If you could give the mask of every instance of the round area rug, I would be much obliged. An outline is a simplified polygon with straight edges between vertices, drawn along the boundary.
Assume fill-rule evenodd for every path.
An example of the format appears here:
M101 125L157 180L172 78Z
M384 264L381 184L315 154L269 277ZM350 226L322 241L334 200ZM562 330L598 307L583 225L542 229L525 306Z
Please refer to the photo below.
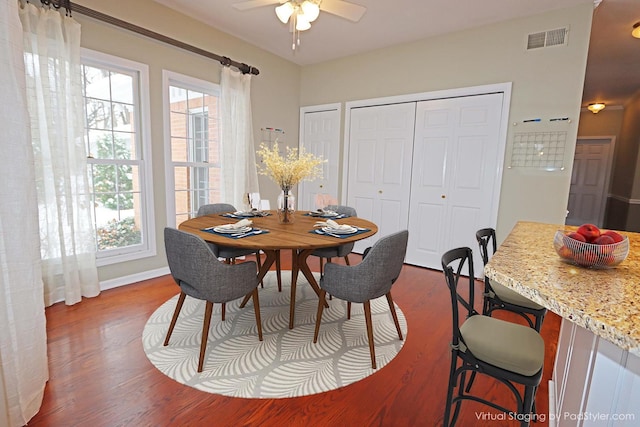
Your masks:
M346 319L346 302L336 299L328 300L330 308L325 308L317 344L313 343L318 298L304 277L298 277L294 330L288 329L289 316L290 272L282 271L283 290L278 293L275 272L270 272L265 276L264 288L259 288L260 303L263 331L263 342L258 341L254 312L251 299L243 309L239 309L240 299L227 304L225 322L221 321L221 304L215 304L208 339L203 372L197 372L205 302L187 296L168 346L162 346L178 299L178 294L161 306L151 315L143 331L142 339L144 350L151 363L164 374L180 383L203 391L232 397L255 398L288 398L324 392L351 384L375 373L392 360L402 348L404 341L399 340L385 296L371 301L377 370L372 370L362 304L352 304L351 320ZM401 310L396 306L399 321L405 340L407 335L406 320Z

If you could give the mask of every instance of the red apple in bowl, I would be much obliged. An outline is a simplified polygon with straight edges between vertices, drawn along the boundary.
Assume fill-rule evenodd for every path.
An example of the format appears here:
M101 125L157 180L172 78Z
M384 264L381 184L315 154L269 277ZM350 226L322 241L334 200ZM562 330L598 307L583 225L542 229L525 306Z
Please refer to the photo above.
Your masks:
M612 237L605 235L601 235L595 239L592 243L598 245L598 252L601 254L609 255L613 253L614 249L611 245L615 243Z
M570 238L581 242L585 242L587 241L585 236L577 232L570 232L565 235Z
M587 223L580 226L576 231L583 236L584 236L587 242L592 242L599 237L601 233L599 228L596 225Z
M601 236L608 236L612 238L614 242L615 243L623 242L624 238L621 234L616 232L612 230L608 230L601 233Z

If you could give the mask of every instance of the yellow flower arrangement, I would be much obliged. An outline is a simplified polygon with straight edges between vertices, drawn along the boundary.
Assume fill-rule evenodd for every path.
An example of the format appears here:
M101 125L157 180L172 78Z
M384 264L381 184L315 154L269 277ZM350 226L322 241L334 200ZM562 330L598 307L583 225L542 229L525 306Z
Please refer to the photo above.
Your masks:
M277 142L270 149L265 143L261 144L257 154L262 157L263 163L259 170L261 174L269 176L272 179L286 192L303 180L311 180L317 177L322 177L322 164L326 161L302 150L301 148L300 152L295 148L286 147L287 152L285 157L280 155Z

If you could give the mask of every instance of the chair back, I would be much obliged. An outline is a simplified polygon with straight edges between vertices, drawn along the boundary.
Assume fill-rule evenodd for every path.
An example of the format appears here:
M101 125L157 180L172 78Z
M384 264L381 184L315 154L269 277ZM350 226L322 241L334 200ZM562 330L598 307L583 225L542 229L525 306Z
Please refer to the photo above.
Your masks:
M465 308L465 320L470 317L479 313L474 309L475 285L472 250L467 247L460 247L446 252L441 258L441 262L446 282L450 292L451 304L452 304L453 338L452 344L457 345L461 336L459 328L460 324L459 303ZM465 269L467 276L464 275Z
M184 293L192 297L217 303L232 301L246 295L258 286L255 261L236 264L225 264L218 260L205 241L196 235L167 227L164 230L164 237L167 259L171 274Z
M381 238L373 245L362 262L354 266L346 266L332 263L326 264L325 273L322 280L327 286L320 285L334 296L352 302L364 302L387 294L400 273L404 262L408 237L408 231L404 230Z
M330 210L342 215L346 215L352 217L357 217L357 213L355 209L355 208L349 206L341 205L329 205L324 209Z
M489 258L489 249L491 249L493 255L496 251L496 236L494 228L485 228L477 231L476 234L476 238L479 245L480 251L484 265L488 264Z
M216 203L212 204L208 204L200 206L197 212L196 217L212 214L216 214L228 212L236 212L237 210L233 205L225 203Z

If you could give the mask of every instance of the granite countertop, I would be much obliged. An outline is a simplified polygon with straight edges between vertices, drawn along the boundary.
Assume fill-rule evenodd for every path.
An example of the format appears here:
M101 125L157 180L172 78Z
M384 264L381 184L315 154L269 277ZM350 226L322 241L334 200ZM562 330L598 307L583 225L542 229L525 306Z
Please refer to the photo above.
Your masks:
M552 246L556 230L573 230L577 227L529 222L519 222L491 258L485 269L485 276L525 296L555 313L587 329L635 355L640 356L640 233L620 232L629 238L630 248L628 258L614 268L601 270L578 267L562 261Z

